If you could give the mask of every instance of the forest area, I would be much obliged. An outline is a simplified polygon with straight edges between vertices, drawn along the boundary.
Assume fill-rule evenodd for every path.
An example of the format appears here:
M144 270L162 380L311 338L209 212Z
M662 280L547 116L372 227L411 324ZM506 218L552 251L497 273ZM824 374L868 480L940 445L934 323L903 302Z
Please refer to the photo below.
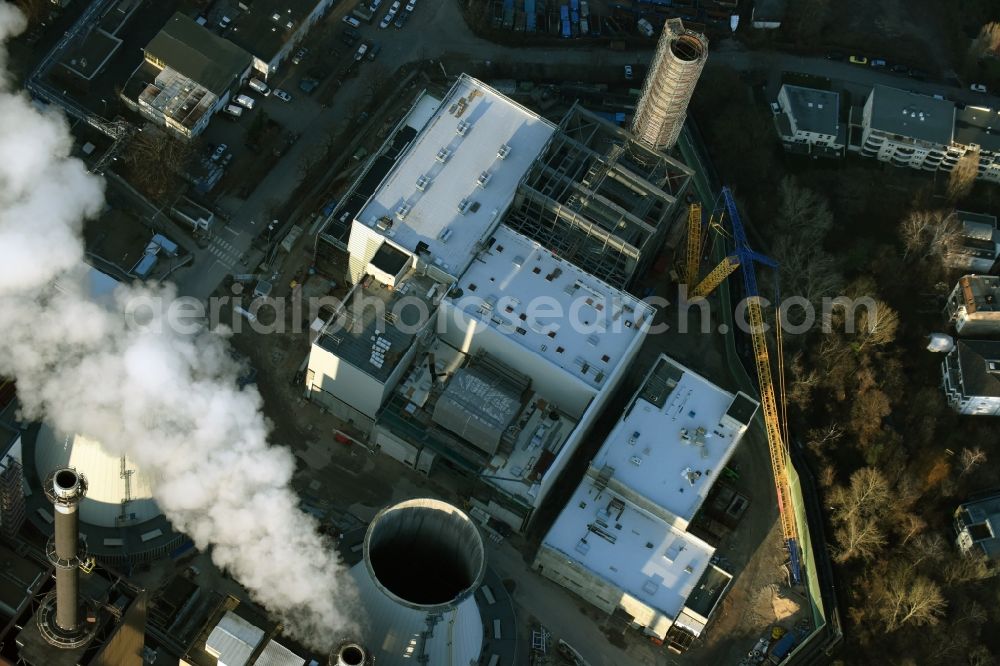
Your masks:
M1000 626L1000 593L996 563L957 550L952 522L956 507L977 492L1000 488L1000 424L995 418L961 416L950 409L940 388L942 355L926 351L929 333L948 330L941 308L961 272L947 267L945 260L957 237L956 209L996 214L1000 211L1000 186L975 181L975 162L941 175L902 169L851 156L837 162L783 154L765 102L754 96L753 81L723 67L708 67L701 79L691 109L722 181L730 185L757 238L756 249L775 258L782 267L776 277L782 298L799 294L819 309L823 297L870 297L876 306L858 319L853 333L845 332L844 309L831 309L826 334L819 325L799 335L783 335L789 432L805 445L821 488L845 638L839 664L879 663L905 666L934 663L986 666L999 663L1000 635L990 628Z

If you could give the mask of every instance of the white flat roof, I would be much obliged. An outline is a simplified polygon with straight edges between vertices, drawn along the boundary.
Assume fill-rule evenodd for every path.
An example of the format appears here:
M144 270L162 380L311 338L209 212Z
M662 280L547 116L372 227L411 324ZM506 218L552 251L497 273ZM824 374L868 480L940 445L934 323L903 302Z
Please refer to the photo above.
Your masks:
M702 503L734 450L746 427L733 418L725 418L736 397L666 356L661 356L625 414L612 431L591 463L598 471L606 465L614 468L613 478L684 521L690 521ZM668 375L666 386L675 381L661 408L643 397L644 389ZM747 422L759 403L741 394L741 405L750 410L749 416L741 414Z
M543 544L560 552L643 603L662 612L671 618L676 617L710 562L714 549L703 541L672 526L632 505L607 488L598 490L589 476L580 485L545 537ZM621 504L611 508L612 500L621 499Z
M458 80L405 154L396 164L355 219L372 228L383 215L390 217L394 225L386 233L401 247L414 252L421 241L428 246L431 261L453 276L464 268L476 243L483 239L511 202L517 185L556 128L552 123L498 93L478 80L463 74ZM403 220L396 215L403 203L410 207ZM470 208L463 214L458 211L462 200L470 201ZM484 172L490 175L483 188L476 182ZM497 154L504 145L510 148L503 160ZM416 183L421 177L428 180L422 191ZM442 163L438 157L441 150L450 151ZM420 106L415 111L421 116L430 106ZM460 125L467 127L461 135L458 130Z
M617 289L556 256L537 243L502 225L496 231L488 248L482 251L458 282L462 295L449 299L455 306L486 324L504 332L528 349L598 389L637 339L644 323L651 320L655 312L653 308L627 293ZM563 316L553 316L559 310Z

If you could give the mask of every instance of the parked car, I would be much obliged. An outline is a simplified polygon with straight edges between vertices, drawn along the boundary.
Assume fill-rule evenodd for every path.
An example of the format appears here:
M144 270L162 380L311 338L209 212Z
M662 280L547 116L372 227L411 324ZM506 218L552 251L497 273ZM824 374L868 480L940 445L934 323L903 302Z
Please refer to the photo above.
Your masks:
M411 12L414 10L417 0L409 0L409 1L405 8L407 12Z
M388 27L392 22L395 16L395 12L389 11L383 18L379 25L379 29L384 29Z
M882 68L886 67L886 60L881 58L873 58L870 62L870 66L876 68Z
M401 5L400 0L394 0L390 8L390 12L397 13L399 10Z
M890 67L890 71L895 73L906 74L909 72L909 68L907 66L900 64L895 64Z
M296 65L300 64L307 54L308 50L304 48L300 48L294 55L292 58L292 63Z
M216 148L211 157L211 161L217 161L225 154L228 149L228 145L224 143L220 143Z
M775 101L771 101L773 102L770 102L770 107L773 114L776 115L781 113L781 108L779 104Z
M299 81L298 88L307 94L311 94L319 85L319 81L315 79L309 78L304 78Z
M408 12L403 11L398 13L394 24L397 29L402 29L405 25L410 15Z
M908 69L908 75L913 78L921 81L925 80L928 76L927 72L913 68Z
M845 59L845 55L843 53L834 51L835 52L830 52L826 54L826 59L834 61L842 61Z
M224 113L234 120L238 119L243 115L244 109L238 105L232 104L227 104L223 109L223 113Z
M344 16L342 20L343 22L353 28L359 28L361 24L357 18L350 16Z
M969 87L971 91L984 94L987 93L987 89L985 85L977 83L973 83Z
M365 56L367 52L369 45L366 43L362 43L356 51L354 59L358 61L362 60Z
M248 86L252 89L256 91L266 98L270 93L270 88L263 82L255 78L251 78L248 83Z
M371 2L369 6L369 10L372 12L376 12L381 4L382 0L371 0Z
M634 74L633 67L630 65L624 65L624 75L626 80L633 80Z
M345 31L341 37L341 42L347 46L352 47L356 43L358 39L358 35L355 33L349 33Z
M241 106L242 106L248 110L252 110L255 104L255 100L251 97L247 95L241 94L234 99L234 101Z
M868 59L866 56L850 55L849 62L853 64L864 65L868 65Z
M292 96L287 92L281 89L274 89L273 92L274 96L280 99L286 103L292 101Z
M227 15L223 15L220 20L218 24L220 28L224 30L224 29L228 27L231 22L231 18Z
M371 47L368 50L367 57L369 61L374 61L376 57L381 51L381 45L377 43L373 43Z

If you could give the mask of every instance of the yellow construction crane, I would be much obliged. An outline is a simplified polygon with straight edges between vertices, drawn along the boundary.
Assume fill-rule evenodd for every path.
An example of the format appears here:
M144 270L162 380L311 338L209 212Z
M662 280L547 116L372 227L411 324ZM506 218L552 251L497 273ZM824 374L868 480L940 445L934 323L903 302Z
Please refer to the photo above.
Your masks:
M747 315L751 334L763 414L783 536L789 555L791 581L795 584L801 583L801 563L797 527L793 510L788 474L788 451L785 438L786 426L780 317L775 328L776 333L781 395L776 394L764 325L764 317L754 269L755 262L777 269L777 264L771 259L752 250L749 246L731 191L724 186L717 208L728 215L736 252L722 261L696 288L694 293L707 294L738 267L742 268L742 275L747 298Z
M701 258L705 248L708 234L712 232L726 234L721 224L726 214L724 209L718 210L711 215L707 225L703 224L702 208L700 203L691 203L689 210L687 244L687 255L686 278L689 291L688 295L689 299L702 298L708 295L739 267L739 259L736 255L727 256L703 278L699 281Z

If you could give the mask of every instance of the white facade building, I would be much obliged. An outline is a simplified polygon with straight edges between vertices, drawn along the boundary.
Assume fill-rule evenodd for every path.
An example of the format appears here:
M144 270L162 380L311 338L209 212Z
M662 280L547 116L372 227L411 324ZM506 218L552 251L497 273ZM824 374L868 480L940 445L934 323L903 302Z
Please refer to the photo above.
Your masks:
M786 84L779 91L777 101L781 111L774 117L778 131L786 150L821 156L842 157L846 142L846 127L839 122L839 93Z
M546 576L573 591L608 613L626 614L634 627L663 640L671 633L689 638L700 634L731 577L710 563L714 548L685 530L732 454L759 405L745 393L730 394L666 356L661 356L592 462L580 486L545 537L533 566Z
M960 278L947 301L944 312L946 318L955 328L956 333L963 336L992 337L1000 337L1000 277L985 275L967 275Z
M355 216L349 239L349 278L356 283L383 241L407 253L444 282L461 275L482 243L496 226L513 199L515 189L556 128L553 124L471 77L462 75L408 148L391 169L369 201Z
M545 249L542 245L501 224L518 185L555 130L555 126L464 74L441 103L414 105L417 133L354 218L349 239L349 278L355 285L343 308L329 317L311 350L306 381L309 397L363 428L375 448L428 473L439 455L482 481L470 502L474 507L519 529L527 525L624 375L653 321L654 309Z
M1000 416L1000 341L960 339L953 350L949 352L942 364L942 386L950 406L961 414L983 416Z

